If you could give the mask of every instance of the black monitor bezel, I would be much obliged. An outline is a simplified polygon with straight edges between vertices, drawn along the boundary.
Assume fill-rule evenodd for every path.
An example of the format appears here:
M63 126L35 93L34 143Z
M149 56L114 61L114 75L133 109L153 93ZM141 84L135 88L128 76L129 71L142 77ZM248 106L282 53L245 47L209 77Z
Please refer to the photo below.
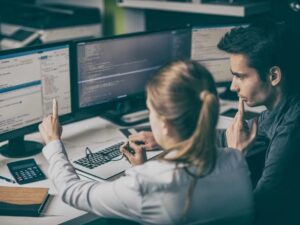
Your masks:
M145 91L133 94L127 95L121 98L115 98L109 101L103 102L90 106L83 107L79 107L79 98L78 83L78 79L77 46L80 44L102 41L120 39L139 36L148 35L166 32L181 31L187 31L192 32L190 25L185 27L181 27L168 29L164 29L151 31L146 31L130 33L123 34L110 36L77 40L72 42L72 50L73 50L72 54L74 65L73 72L74 70L74 76L72 80L73 94L74 94L73 103L75 113L86 112L94 113L98 114L112 108L117 103L134 100L138 98L145 98Z
M69 121L73 116L73 110L74 108L72 102L72 69L71 52L71 46L69 41L66 41L62 42L57 42L49 44L43 44L35 46L20 48L5 50L0 51L0 57L4 55L8 55L12 54L25 52L30 51L35 51L40 49L42 50L43 49L60 46L67 46L69 50L69 59L70 83L71 107L71 112L61 116L59 116L59 120L63 123ZM40 122L22 127L15 130L10 131L0 134L0 142L5 141L19 137L36 132L37 130L38 132L38 125L43 121L40 121Z

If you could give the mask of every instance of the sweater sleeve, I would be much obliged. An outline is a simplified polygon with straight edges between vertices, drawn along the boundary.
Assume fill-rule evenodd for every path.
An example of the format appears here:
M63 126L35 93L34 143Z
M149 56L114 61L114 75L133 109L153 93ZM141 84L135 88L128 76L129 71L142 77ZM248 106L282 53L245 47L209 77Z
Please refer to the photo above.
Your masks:
M293 129L293 132L291 132L290 127L281 127L276 136L272 141L269 148L269 152L265 162L263 173L255 189L255 197L257 202L259 206L264 207L272 207L276 205L282 205L280 204L274 204L285 200L286 196L292 193L293 185L300 184L296 178L299 174L299 163L297 162L299 158L299 150L300 146L299 143L300 133L298 129Z
M138 221L140 221L141 197L139 190L139 186L136 177L132 176L125 176L113 182L84 181L80 179L76 173L74 168L68 160L64 147L61 141L54 141L44 146L43 153L49 163L49 175L62 198L62 200L73 207L86 211L91 212L103 217L118 218L123 218Z

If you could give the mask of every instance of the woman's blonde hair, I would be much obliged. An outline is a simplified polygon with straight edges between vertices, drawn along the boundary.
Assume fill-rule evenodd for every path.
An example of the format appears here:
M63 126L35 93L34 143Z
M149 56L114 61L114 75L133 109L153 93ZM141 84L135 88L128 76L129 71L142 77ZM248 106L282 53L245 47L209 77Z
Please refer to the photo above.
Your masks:
M149 81L146 88L149 102L159 116L163 116L173 127L177 132L181 141L174 146L167 146L161 158L165 160L186 163L195 167L195 171L193 182L189 190L188 206L198 176L202 176L205 171L214 167L216 159L216 145L215 140L219 111L219 104L215 84L211 73L201 65L194 61L176 61L165 66L154 75ZM170 151L177 151L174 157L165 157Z

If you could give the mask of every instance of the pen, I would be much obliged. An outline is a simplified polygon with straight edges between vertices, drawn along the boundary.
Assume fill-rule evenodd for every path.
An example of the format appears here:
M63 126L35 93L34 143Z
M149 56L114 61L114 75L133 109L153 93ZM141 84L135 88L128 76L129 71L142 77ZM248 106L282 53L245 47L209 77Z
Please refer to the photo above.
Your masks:
M2 176L0 176L0 179L2 179L8 182L13 183L17 183L13 180Z

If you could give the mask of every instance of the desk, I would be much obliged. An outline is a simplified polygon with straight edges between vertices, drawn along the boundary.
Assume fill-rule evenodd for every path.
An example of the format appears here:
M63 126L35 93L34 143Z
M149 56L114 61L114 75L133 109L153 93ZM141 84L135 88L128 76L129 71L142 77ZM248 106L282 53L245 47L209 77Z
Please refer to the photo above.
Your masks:
M102 146L100 145L104 143L107 144L114 141L120 137L124 138L119 131L117 127L102 119L96 117L94 118L63 126L63 134L62 139L65 145L70 160L82 155L87 144L90 148ZM85 214L87 213L69 206L63 202L58 195L56 190L50 179L23 185L21 186L38 187L48 187L50 188L49 192L52 196L45 209L40 217L24 217L0 216L1 224L10 225L22 224L41 225L48 225L59 224ZM19 159L6 158L0 155L0 174L7 177L11 177L11 176L6 165L9 162L15 161ZM33 157L47 177L48 171L48 164L42 154L41 152ZM32 140L42 142L39 133L34 133L25 137L26 140ZM11 186L17 186L17 184L13 184L0 180L0 185ZM86 177L81 179L87 179Z
M114 141L123 138L122 134L118 131L118 127L98 117L63 126L63 132L62 139L64 143L70 160L82 155L87 144L91 148L95 148L105 144L114 143ZM60 224L71 220L73 225L86 223L98 219L95 215L88 214L84 211L78 210L62 202L51 180L45 180L28 184L21 186L40 187L49 187L51 191L49 191L52 196L48 204L45 208L42 215L39 217L22 217L0 216L1 224L10 225L26 224L37 225L47 225ZM11 177L6 165L9 162L15 161L21 159L13 159L0 156L0 174L7 177ZM48 168L48 164L41 153L33 157L47 176ZM218 128L226 128L231 123L232 119L221 116L219 121ZM236 102L227 102L221 101L221 112L233 107L236 108L237 104ZM34 133L25 137L26 140L32 140L42 142L39 133ZM15 186L18 184L13 184L0 180L0 185L11 186ZM260 107L255 109L255 111L261 111L265 108Z

